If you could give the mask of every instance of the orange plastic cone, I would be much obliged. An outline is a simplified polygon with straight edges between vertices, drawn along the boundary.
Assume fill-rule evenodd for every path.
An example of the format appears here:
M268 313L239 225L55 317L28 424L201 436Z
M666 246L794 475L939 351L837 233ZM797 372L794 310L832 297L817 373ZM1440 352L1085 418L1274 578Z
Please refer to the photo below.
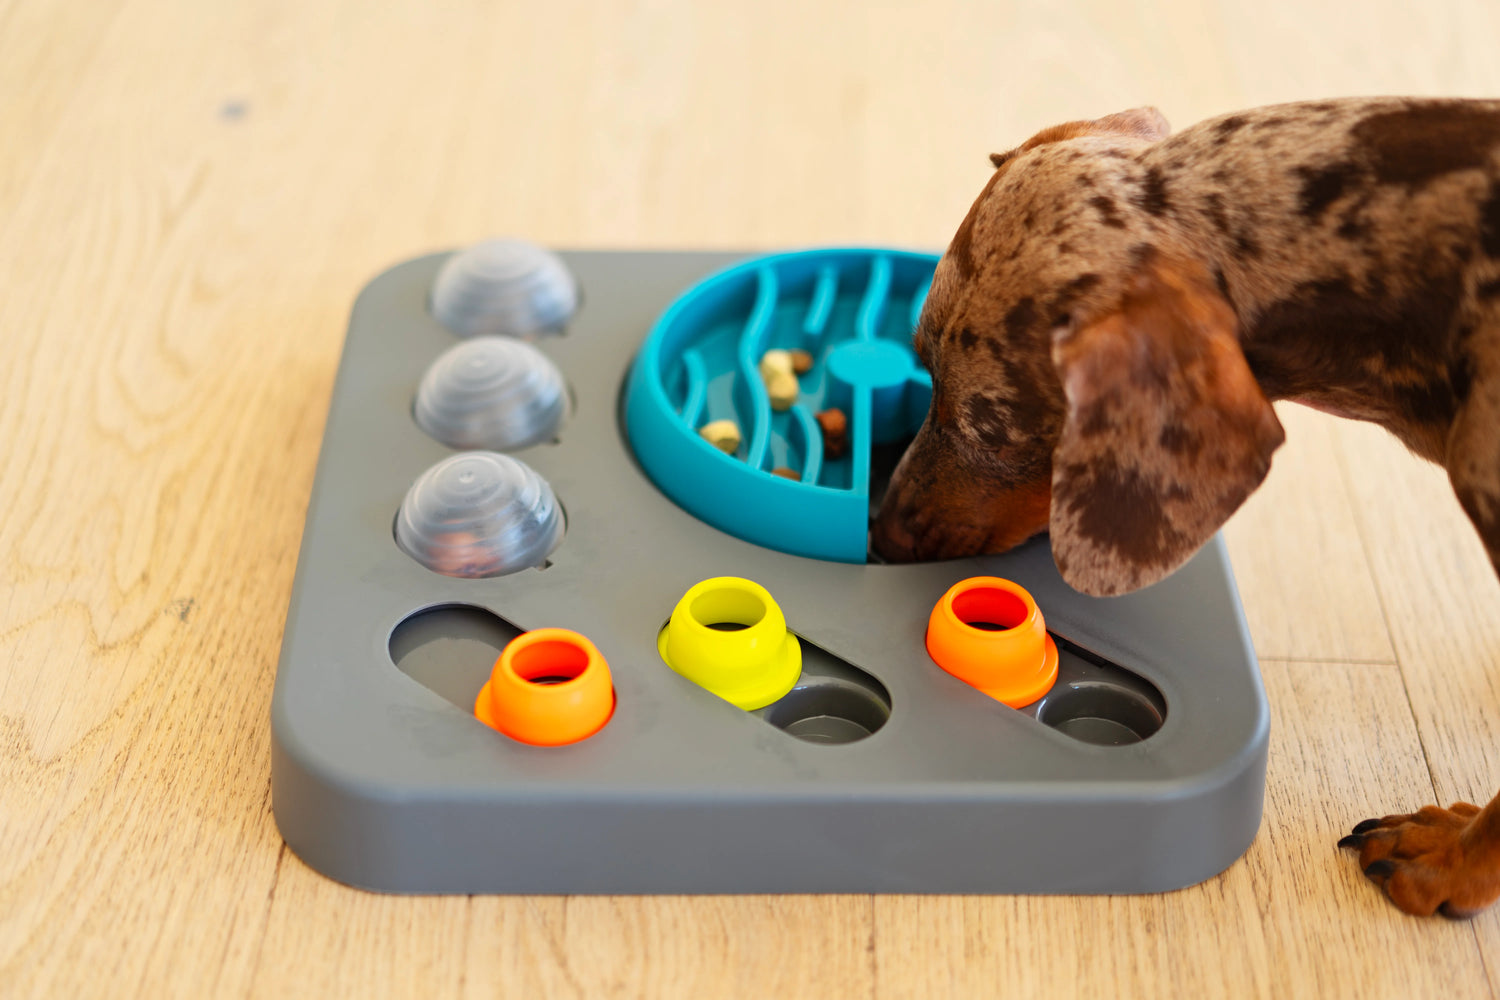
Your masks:
M490 680L482 687L475 704L475 715L484 723L521 742L542 746L554 746L577 742L594 734L608 722L614 710L615 697L608 663L588 638L567 629L546 628L527 632L508 643L493 666Z
M929 618L926 643L929 654L941 668L1012 708L1020 708L1039 700L1052 687L1058 673L1058 652L1054 641L1046 630L1043 616L1029 592L1013 582L995 577L973 577L957 583L938 601Z

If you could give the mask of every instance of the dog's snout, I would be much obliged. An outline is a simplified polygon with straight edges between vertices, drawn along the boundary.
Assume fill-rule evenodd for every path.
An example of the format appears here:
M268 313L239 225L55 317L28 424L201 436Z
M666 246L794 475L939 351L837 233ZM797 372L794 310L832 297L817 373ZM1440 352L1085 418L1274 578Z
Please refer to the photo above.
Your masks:
M1050 492L1044 477L996 489L993 482L959 464L920 436L896 470L870 531L870 550L882 561L900 563L945 559L1007 551L1047 527Z
M883 506L871 526L870 537L870 549L880 560L896 563L916 561L917 557L915 537L897 515L894 506L888 504Z

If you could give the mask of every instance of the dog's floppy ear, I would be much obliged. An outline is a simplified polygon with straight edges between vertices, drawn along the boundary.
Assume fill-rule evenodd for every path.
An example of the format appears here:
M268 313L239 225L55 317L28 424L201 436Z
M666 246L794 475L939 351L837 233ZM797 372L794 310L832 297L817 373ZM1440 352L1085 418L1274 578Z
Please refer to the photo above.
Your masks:
M1093 132L1128 135L1148 141L1155 142L1167 138L1171 131L1169 123L1159 110L1153 106L1144 106L1109 115L1091 122Z
M1051 544L1060 571L1070 585L1092 595L1114 595L1156 582L1187 560L1263 480L1284 434L1276 415L1253 377L1235 335L1236 317L1201 265L1158 258L1146 261L1131 279L1116 309L1076 329L1055 332L1052 351L1067 401L1066 423L1054 452L1050 524Z
M1170 125L1158 109L1146 106L1115 113L1098 119L1073 121L1050 127L1039 132L1021 146L1008 152L991 154L991 162L997 169L1014 156L1038 146L1088 135L1122 135L1153 142L1166 138L1170 133Z

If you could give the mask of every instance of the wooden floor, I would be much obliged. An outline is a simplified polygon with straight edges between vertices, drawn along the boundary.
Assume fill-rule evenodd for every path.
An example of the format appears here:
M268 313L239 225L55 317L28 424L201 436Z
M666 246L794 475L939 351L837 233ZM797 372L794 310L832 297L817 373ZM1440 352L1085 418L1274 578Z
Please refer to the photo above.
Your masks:
M389 262L495 234L519 234L554 246L771 248L824 242L943 246L989 173L986 156L1053 122L1154 102L1179 126L1239 106L1346 93L1500 94L1500 8L1491 0L1446 0L1423 8L1395 0L1003 0L574 3L128 0L0 0L0 665L0 994L7 997L359 995L561 997L1495 996L1500 993L1500 911L1463 923L1404 918L1388 906L1333 843L1354 820L1431 801L1488 797L1500 784L1500 589L1442 476L1373 430L1285 408L1289 444L1228 535L1274 714L1265 823L1248 855L1216 880L1171 895L1129 898L894 897L394 898L352 891L314 874L283 847L269 809L269 700L305 508L351 296Z

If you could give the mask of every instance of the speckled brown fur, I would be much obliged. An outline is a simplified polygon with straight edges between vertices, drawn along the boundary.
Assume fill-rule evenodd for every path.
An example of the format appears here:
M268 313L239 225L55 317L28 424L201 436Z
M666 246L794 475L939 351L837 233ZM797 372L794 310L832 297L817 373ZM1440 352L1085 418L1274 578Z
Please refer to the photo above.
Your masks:
M1116 594L1151 584L1187 560L1262 481L1283 433L1269 402L1285 398L1386 427L1420 456L1445 465L1459 500L1500 569L1500 101L1381 98L1291 104L1236 112L1172 135L1154 108L1056 126L993 160L996 169L940 263L913 342L934 378L932 410L893 478L871 533L875 551L894 561L999 552L1049 527L1054 556L1067 582L1089 594ZM1364 823L1346 842L1362 848L1372 877L1408 912L1473 913L1500 895L1500 806L1464 807Z

